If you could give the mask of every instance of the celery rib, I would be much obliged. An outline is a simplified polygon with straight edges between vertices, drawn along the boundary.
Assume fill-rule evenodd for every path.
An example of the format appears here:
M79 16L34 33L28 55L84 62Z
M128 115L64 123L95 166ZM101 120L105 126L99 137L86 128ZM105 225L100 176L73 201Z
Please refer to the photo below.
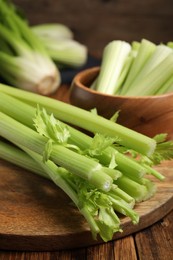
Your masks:
M100 133L109 136L114 137L118 136L120 138L119 143L120 144L133 149L149 156L154 152L156 145L155 140L123 126L106 119L100 116L94 114L90 112L60 101L51 99L51 98L38 95L38 94L26 92L22 90L16 89L0 84L0 91L6 93L24 101L29 102L36 105L39 104L43 107L45 107L48 112L53 113L56 118L70 124L75 125L91 132L96 133Z
M86 179L95 185L99 188L105 190L110 190L113 180L109 175L105 173L101 165L95 161L84 156L76 153L60 145L54 145L52 150L51 155L52 160L56 162L59 165L66 168L71 172L82 177L82 178ZM0 112L0 120L1 124L0 133L2 137L6 138L12 142L18 144L34 151L42 155L44 152L45 146L47 142L47 138L40 135L33 130L27 127L6 115Z

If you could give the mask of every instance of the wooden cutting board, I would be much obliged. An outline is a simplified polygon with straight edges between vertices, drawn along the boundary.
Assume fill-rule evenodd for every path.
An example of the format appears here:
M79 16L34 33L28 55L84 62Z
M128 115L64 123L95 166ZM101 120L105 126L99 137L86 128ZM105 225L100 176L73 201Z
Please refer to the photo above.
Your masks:
M99 239L96 241L92 239L90 231L84 218L72 204L68 197L58 188L51 182L24 170L0 159L0 249L13 250L47 250L45 251L82 247L104 242ZM164 182L156 181L158 188L156 195L151 199L136 206L135 209L140 215L140 221L138 225L133 225L127 216L121 218L123 233L116 233L114 239L120 238L138 231L149 226L162 218L173 209L173 161L167 161L157 167L160 172L165 175L166 179ZM64 87L62 91L58 91L57 98L68 102L67 89Z

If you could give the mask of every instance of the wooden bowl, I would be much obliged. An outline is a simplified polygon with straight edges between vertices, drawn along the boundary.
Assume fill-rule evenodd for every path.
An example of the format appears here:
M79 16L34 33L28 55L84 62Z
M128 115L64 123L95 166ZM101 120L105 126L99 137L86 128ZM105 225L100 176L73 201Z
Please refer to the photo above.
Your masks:
M90 85L99 73L99 67L93 67L95 68L88 69L81 72L74 77L70 90L70 100L71 104L87 110L92 110L90 109L96 108L99 115L109 118L117 111L119 110L120 112L117 122L125 126L135 130L148 136L152 137L160 133L168 133L168 139L173 139L173 93L155 96L147 96L141 97L137 96L131 97L126 96L110 95L101 93L93 90L89 88Z

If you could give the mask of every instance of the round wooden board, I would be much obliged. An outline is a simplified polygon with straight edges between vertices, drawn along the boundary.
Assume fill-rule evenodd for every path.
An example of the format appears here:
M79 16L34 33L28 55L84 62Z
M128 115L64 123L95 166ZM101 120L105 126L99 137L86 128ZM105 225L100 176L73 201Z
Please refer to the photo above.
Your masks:
M55 250L82 247L102 243L100 239L96 241L92 239L92 237L84 218L72 204L68 197L58 188L54 184L49 181L24 170L0 159L0 245L0 249L11 250L30 250L34 251L39 250L43 251L48 250ZM160 172L164 174L166 178L164 182L157 181L158 190L155 196L149 200L136 206L136 210L140 216L140 221L138 225L133 225L128 217L121 217L123 233L116 233L114 239L120 238L138 231L158 221L173 209L173 161L164 162L164 163L158 167Z

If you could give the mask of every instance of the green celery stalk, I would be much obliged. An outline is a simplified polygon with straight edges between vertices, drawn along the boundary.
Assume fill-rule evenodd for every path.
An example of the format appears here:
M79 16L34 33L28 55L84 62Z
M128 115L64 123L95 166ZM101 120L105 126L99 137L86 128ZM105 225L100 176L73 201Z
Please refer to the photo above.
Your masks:
M14 146L0 141L0 157L15 164L19 165L24 168L28 169L28 166L31 165L31 170L38 174L42 173L43 177L49 178L68 195L83 215L87 221L89 225L94 238L96 239L97 234L101 234L100 235L104 241L111 240L114 232L120 231L120 220L117 216L115 211L119 212L124 215L129 216L134 224L138 223L139 217L137 213L132 210L133 204L125 201L115 193L116 188L114 191L107 192L104 194L94 188L89 186L87 182L83 183L82 179L78 178L76 183L75 179L66 171L66 170L56 166L53 162L49 160L45 163L42 160L42 156L32 151L22 147L25 151L21 150ZM127 200L128 195L124 193ZM123 194L123 191L120 191L121 195ZM106 211L102 210L103 206ZM101 216L99 212L101 211Z
M37 163L28 155L25 153L20 149L15 146L8 143L0 139L0 158L1 158L7 161L20 167L21 167L22 164L22 168L26 169L43 177L48 178L47 175L48 174L45 174L43 170L41 170Z
M72 39L63 39L56 41L45 39L44 42L45 47L49 55L54 61L58 63L63 64L70 67L78 67L82 66L86 63L88 51L87 53L87 47L84 45Z
M141 45L141 42L137 41L132 41L131 46L132 46L132 50L136 51L137 53Z
M140 46L138 50L136 58L135 58L133 63L130 69L130 71L124 84L121 93L122 95L126 95L126 91L130 88L132 83L135 79L143 67L154 51L156 47L156 45L149 41L145 39L143 39L140 44Z
M160 180L164 180L166 178L164 176L154 169L145 164L142 165L147 169L149 175L150 174L151 174Z
M94 156L100 161L103 165L108 166L110 162L113 155L115 156L115 162L117 165L116 169L117 169L124 173L124 174L137 176L140 178L146 174L147 172L146 168L141 165L131 158L126 156L127 155L122 154L112 147L108 147L99 154ZM5 94L1 92L0 110L9 116L19 121L29 127L35 129L33 122L33 119L35 115L35 109L29 105L15 98ZM93 142L93 138L72 127L68 125L68 129L70 133L69 143L77 145L81 150L85 152L86 150L91 148Z
M11 84L17 87L47 95L55 91L60 85L61 79L59 71L52 60L47 53L45 48L43 44L35 34L31 30L27 23L19 17L15 10L14 6L3 0L0 0L0 36L1 40L0 51L0 75ZM8 46L8 49L5 47Z
M147 193L145 197L144 196L144 200L147 200L151 198L156 192L157 191L157 187L155 183L146 178L143 178L143 184L147 189Z
M173 91L173 75L171 75L171 76L161 87L155 94L155 95L159 95L171 92Z
M129 56L128 56L122 69L119 77L116 84L118 91L113 94L121 94L121 92L123 88L124 82L128 74L131 69L131 67L135 59L137 52L133 50L131 50Z
M33 153L32 151L27 149L23 147L20 149L16 146L3 140L0 140L0 158L5 160L11 163L21 167L39 175L45 178L50 178L34 159L27 154L27 152ZM133 208L135 203L134 199L122 190L120 188L113 186L113 188L109 191L109 195L112 197L116 196L116 198L118 197L125 201L131 208ZM71 178L67 178L66 180L72 187L73 185L73 184L70 179ZM26 150L26 152L23 151ZM24 150L21 149L23 148ZM74 188L75 190L75 185Z
M117 180L115 182L118 186L121 189L127 193L134 198L137 202L141 202L141 201L145 200L146 197L148 193L147 187L144 185L142 185L135 181L125 176L122 176Z
M133 82L133 86L131 86L126 93L126 95L133 96L153 95L155 94L160 87L161 86L171 77L173 69L173 55L172 53L169 55L162 61L151 71L146 75L140 76Z
M173 91L173 82L172 82L167 90L166 94L167 93L172 93Z
M103 151L99 147L100 153L93 156L98 159L100 163L106 166L109 166L111 160L113 155L116 165L116 169L120 171L124 174L133 178L139 178L143 177L147 173L149 173L161 180L165 177L155 170L154 173L151 167L141 164L133 159L123 154L114 148L109 146L110 147L105 147ZM0 108L1 111L29 127L35 129L33 122L33 119L35 115L35 109L29 105L8 95L1 93L1 97ZM69 144L74 144L78 146L85 154L87 150L91 151L90 150L93 143L93 138L70 126L66 125L68 128L70 135L68 140ZM64 124L61 122L62 126ZM89 153L90 157L92 155ZM98 148L98 143L97 146Z
M62 24L58 24L54 23L56 24L43 24L31 27L32 31L36 34L43 43L50 57L56 62L57 66L60 66L57 64L62 64L66 66L75 67L79 67L85 64L87 59L87 47L84 45L74 40L72 31L66 26Z
M74 36L72 30L67 26L63 24L57 23L49 23L47 24L40 24L32 26L31 25L31 30L38 36L42 39L44 40L45 39L57 40L62 39L72 39Z
M169 42L168 41L167 46L173 49L173 42Z
M50 157L55 163L65 168L69 171L87 180L94 185L99 188L105 190L110 190L113 180L108 174L108 169L104 169L101 164L97 163L96 161L91 159L72 151L65 147L57 144L58 145L53 145L52 150ZM47 143L47 138L40 135L36 132L8 116L0 112L0 135L5 138L14 143L18 144L34 151L42 155L45 151L45 146Z
M120 75L126 59L131 49L131 45L126 42L120 41L111 41L104 49L103 54L102 61L99 74L96 82L96 86L95 89L100 92L108 94L113 94L117 92L118 91L117 84L118 79Z
M137 213L135 214L134 210L133 210L129 207L126 206L125 203L123 203L119 197L114 197L116 196L112 197L111 196L111 200L113 204L115 210L124 215L129 216L132 220L133 224L138 224L139 220L139 215Z
M119 137L119 144L133 149L143 154L150 156L154 151L156 147L156 141L153 139L118 124L99 116L92 113L66 103L36 94L13 88L7 86L0 83L0 93L6 93L24 101L37 105L38 104L43 107L45 107L48 112L53 113L56 118L70 124L78 126L84 129L94 133L100 133L112 137Z

